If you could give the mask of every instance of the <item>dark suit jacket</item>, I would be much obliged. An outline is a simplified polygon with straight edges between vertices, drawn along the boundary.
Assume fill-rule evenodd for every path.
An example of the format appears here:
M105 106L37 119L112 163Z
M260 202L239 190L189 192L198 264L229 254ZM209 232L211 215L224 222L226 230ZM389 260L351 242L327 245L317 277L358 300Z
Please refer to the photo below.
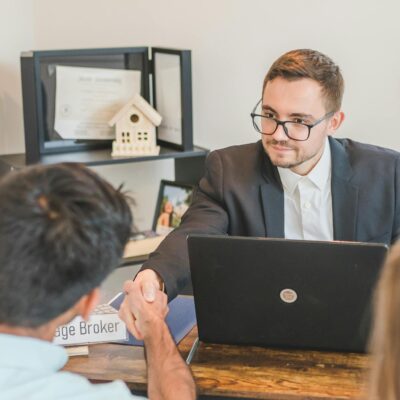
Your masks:
M184 216L181 225L166 238L141 269L151 268L157 271L164 280L169 298L175 297L188 281L190 277L186 238L189 233L226 234L230 235L264 237L284 237L284 195L277 167L273 167L260 142L237 146L211 152L207 158L205 175L200 181L191 206ZM332 158L332 199L334 240L373 242L392 244L400 235L400 153L390 150L345 139L337 139L329 138Z

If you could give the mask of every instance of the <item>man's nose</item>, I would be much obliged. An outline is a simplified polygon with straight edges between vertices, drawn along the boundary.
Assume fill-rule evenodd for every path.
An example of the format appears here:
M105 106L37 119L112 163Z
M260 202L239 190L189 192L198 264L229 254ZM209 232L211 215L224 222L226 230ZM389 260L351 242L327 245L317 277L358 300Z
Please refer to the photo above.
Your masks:
M284 129L284 126L281 124L279 124L276 130L272 136L276 141L284 141L288 140L288 135L287 137L286 133Z

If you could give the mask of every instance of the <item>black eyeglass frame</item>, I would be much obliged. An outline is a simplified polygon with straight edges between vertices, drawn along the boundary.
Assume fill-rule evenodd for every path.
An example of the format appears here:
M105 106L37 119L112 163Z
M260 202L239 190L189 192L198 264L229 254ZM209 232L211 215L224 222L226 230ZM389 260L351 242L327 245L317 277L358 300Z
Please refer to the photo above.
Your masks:
M287 137L293 140L298 141L305 141L309 139L311 133L311 129L322 122L326 119L334 115L335 111L329 112L322 117L318 119L312 124L307 124L298 122L288 121L282 121L275 118L268 117L255 113L255 110L262 100L261 98L255 106L253 110L250 115L251 115L253 126L256 131L264 135L268 135L269 136L274 134L280 125L282 126L285 133ZM294 123L308 127L308 136L304 139L296 139L290 136L286 127L286 123ZM257 125L254 120L256 116L258 117L271 119L276 122L276 126L275 130L271 133L264 133L259 130Z

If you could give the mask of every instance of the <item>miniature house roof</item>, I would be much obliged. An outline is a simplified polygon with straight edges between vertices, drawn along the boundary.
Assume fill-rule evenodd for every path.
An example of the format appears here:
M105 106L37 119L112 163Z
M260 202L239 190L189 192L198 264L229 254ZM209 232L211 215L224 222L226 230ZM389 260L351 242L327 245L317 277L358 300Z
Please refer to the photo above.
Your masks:
M140 111L156 126L160 125L162 118L160 114L139 94L135 94L135 96L122 107L113 117L108 123L110 127L114 125L122 118L123 118L130 108L132 106L134 106Z

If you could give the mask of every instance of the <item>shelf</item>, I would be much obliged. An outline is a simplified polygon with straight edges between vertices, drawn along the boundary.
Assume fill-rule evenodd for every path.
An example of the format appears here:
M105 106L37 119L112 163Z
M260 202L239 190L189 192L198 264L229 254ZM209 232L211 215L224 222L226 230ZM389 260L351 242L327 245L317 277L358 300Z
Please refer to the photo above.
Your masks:
M46 164L50 164L64 162L76 162L85 164L91 166L105 165L127 163L149 161L164 159L169 159L199 157L204 157L208 152L208 150L195 145L193 151L178 151L174 149L166 147L161 147L159 155L151 156L144 156L121 158L115 158L111 157L111 149L105 149L66 153L43 155L39 163ZM19 154L0 155L0 161L18 169L26 165L24 152Z
M164 146L160 150L160 154L155 156L147 156L124 158L115 158L111 157L111 149L90 150L90 151L64 153L47 155L43 156L39 162L43 164L50 164L66 162L75 162L84 164L88 166L93 166L123 164L138 162L153 161L165 159L173 159L175 167L175 180L181 182L196 184L204 172L204 163L209 150L195 145L193 151L180 151ZM20 169L26 166L25 153L18 154L0 155L0 176L14 169Z

